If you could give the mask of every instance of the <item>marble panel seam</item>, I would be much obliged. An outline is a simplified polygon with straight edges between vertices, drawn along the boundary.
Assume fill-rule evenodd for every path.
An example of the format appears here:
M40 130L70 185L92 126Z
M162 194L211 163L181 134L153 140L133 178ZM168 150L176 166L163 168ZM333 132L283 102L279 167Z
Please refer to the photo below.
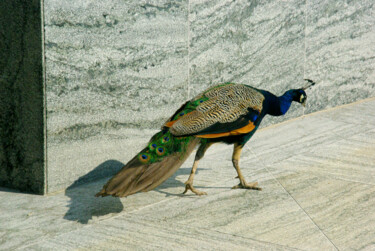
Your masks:
M47 151L48 151L47 144L48 140L47 129L47 89L46 85L47 81L46 72L46 58L45 41L46 43L45 34L45 29L44 25L45 23L45 19L44 0L41 0L41 26L42 24L41 31L41 39L42 44L41 48L42 52L42 67L43 89L43 107L44 105L43 112L43 136L44 144L43 142L44 162L43 164L44 168L44 179L43 194L46 195L48 191L48 161L47 156L48 158Z
M282 188L293 200L297 205L303 212L308 218L316 227L319 231L333 246L336 250L340 250L338 248L333 242L323 231L318 225L306 211L292 195L284 186L272 173L269 169L267 165L261 160L266 170L270 175ZM247 145L246 147L252 152L252 151ZM258 159L259 159L255 153L253 153Z

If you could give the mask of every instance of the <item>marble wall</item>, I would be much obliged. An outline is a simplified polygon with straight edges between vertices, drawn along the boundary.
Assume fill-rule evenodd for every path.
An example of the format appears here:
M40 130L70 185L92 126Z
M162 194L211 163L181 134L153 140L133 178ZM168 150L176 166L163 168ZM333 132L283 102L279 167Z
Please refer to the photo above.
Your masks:
M187 1L153 1L158 3L153 5L148 1L74 1L46 0L45 5L45 17L46 47L48 128L49 142L54 143L83 139L101 133L103 129L116 129L120 127L133 128L155 128L154 122L160 123L169 115L170 109L175 108L186 99L187 81Z
M229 81L251 85L280 95L288 89L301 87L305 84L302 78L311 78L319 84L308 91L307 108L294 105L285 117L264 119L262 127L308 113L351 102L375 95L375 4L370 0L347 1L321 0L171 0L110 0L106 1L84 0L75 1L59 0L42 0L44 33L44 51L40 58L45 57L46 139L46 192L53 192L65 188L107 161L127 162L159 127L183 102L209 86L217 83ZM109 168L107 173L100 172L89 177L100 177L114 172Z
M320 84L311 93L310 111L316 111L343 104L349 103L375 95L375 2L370 0L346 1L315 0L313 1L308 1L306 7L306 18L307 22L306 31L306 76L317 81Z

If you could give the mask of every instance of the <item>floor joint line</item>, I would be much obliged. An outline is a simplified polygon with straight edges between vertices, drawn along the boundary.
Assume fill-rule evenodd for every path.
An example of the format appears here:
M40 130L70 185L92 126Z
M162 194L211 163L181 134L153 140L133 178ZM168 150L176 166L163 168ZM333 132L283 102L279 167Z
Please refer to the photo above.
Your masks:
M266 170L272 177L283 189L294 201L304 213L310 220L319 230L325 237L335 248L336 250L340 250L338 248L333 242L323 231L311 217L306 211L291 194L282 184L272 173L268 168L268 166L264 163L262 159L259 158L257 154L253 151L252 152L251 148L246 145L245 145L252 154L256 156L257 160L258 158L259 160L265 168Z
M190 100L190 0L188 0L188 4L187 9L188 9L187 18L187 45L188 49L187 62L187 72L188 76L187 87L187 92L188 100Z

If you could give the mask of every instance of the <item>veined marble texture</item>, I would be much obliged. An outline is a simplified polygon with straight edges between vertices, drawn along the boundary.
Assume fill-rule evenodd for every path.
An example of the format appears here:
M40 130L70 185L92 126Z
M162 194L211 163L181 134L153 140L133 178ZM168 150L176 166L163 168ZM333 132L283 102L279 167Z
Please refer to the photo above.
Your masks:
M154 128L155 121L159 122L168 117L170 112L186 98L187 70L187 1L113 1L78 1L74 2L46 0L45 5L46 60L47 84L48 135L51 142L81 139L99 133L101 129L122 127L133 128Z
M349 103L375 95L375 2L370 0L348 1L337 1L320 0L316 1L307 1L307 14L306 18L307 22L306 33L306 76L314 80L319 83L311 93L310 99L314 102L310 102L311 111L321 110L329 107L333 107L342 104Z

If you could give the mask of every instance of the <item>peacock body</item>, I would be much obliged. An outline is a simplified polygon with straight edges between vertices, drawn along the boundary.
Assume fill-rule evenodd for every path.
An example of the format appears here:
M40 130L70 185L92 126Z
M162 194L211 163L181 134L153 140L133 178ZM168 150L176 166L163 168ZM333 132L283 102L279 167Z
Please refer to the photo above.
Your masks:
M153 136L146 147L123 167L118 173L105 184L103 188L96 196L105 196L110 195L122 197L141 191L145 192L153 189L170 177L183 163L197 145L199 145L190 177L186 183L185 192L189 190L199 195L206 194L197 190L193 186L193 179L199 161L203 156L208 147L217 142L222 142L235 145L232 160L241 183L233 188L261 189L255 183L247 183L244 178L239 167L239 159L242 148L255 132L265 115L279 116L285 114L294 100L304 105L306 100L306 94L304 90L315 83L309 80L310 85L300 89L293 89L286 92L282 96L278 97L267 91L240 84L228 83L221 84L211 87L184 104L165 122L160 131Z

